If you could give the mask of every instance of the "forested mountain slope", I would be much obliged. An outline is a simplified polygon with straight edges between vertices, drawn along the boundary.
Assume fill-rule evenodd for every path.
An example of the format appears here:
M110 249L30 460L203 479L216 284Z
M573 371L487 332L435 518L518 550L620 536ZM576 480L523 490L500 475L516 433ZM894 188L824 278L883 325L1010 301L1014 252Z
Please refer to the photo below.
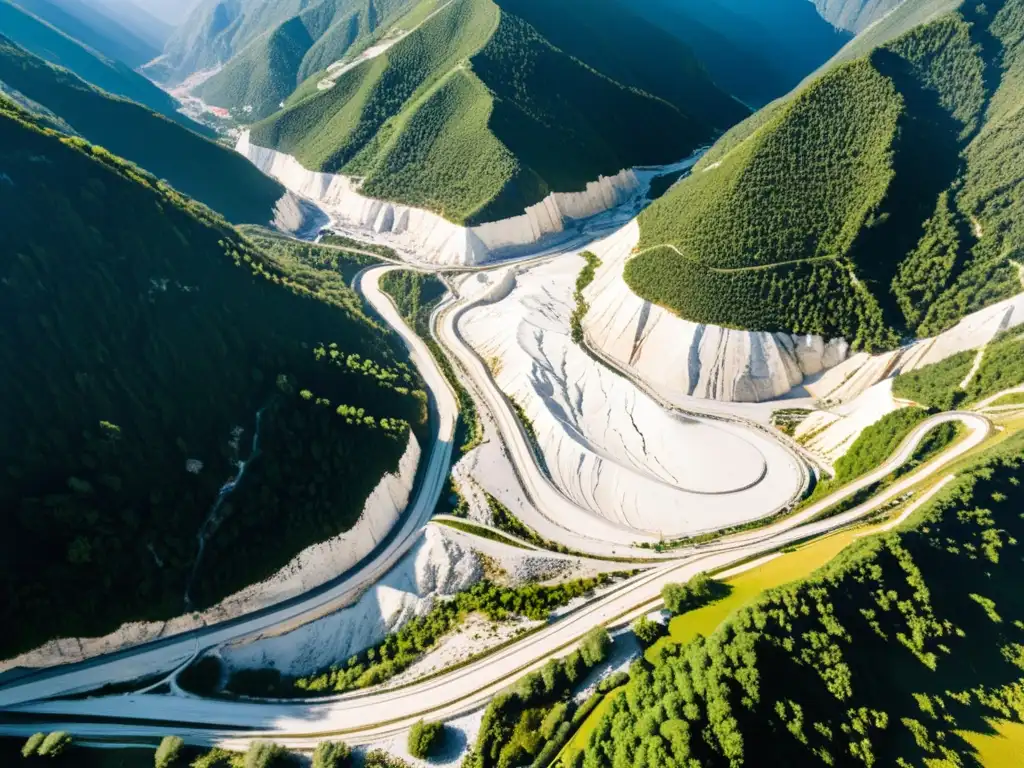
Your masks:
M518 214L553 191L577 191L596 178L634 165L664 163L680 159L736 119L738 107L722 97L696 108L689 103L674 104L638 89L637 81L663 93L714 92L690 59L665 60L661 64L671 73L673 60L696 81L684 87L652 72L648 52L613 51L600 39L564 34L567 45L576 46L586 63L565 53L514 10L519 7L531 15L542 11L526 0L452 0L389 50L337 76L333 88L298 92L285 109L253 127L251 143L294 155L308 169L362 176L364 194L433 210L458 223L479 223ZM557 6L566 15L586 13L585 4L568 3ZM615 81L600 68L616 69L630 84Z
M111 96L94 88L66 70L51 65L16 45L0 34L0 82L40 104L66 122L74 132L116 154L140 165L151 173L167 181L180 191L204 203L235 223L268 224L274 217L274 206L285 192L281 185L263 174L242 157L228 148L198 135L134 102Z
M200 0L180 25L174 30L165 47L163 57L147 69L148 73L159 80L175 84L194 72L215 67L224 63L260 35L266 33L316 3L309 0Z
M692 48L716 83L748 104L757 107L785 94L810 73L823 64L853 36L849 31L836 28L817 13L814 5L806 0L646 0L640 2L617 1Z
M147 79L123 63L106 57L77 41L7 0L0 0L0 31L6 37L41 58L68 69L86 81L113 94L133 100L194 130L209 135L210 131L177 112L178 104L173 98Z
M0 467L0 507L6 534L0 542L0 653L5 657L56 636L104 634L128 619L165 619L183 613L187 588L197 609L271 574L304 547L348 529L384 473L395 469L406 448L410 423L424 437L425 401L394 337L363 315L361 302L331 265L301 264L292 250L260 251L207 209L99 148L38 127L27 113L2 100L0 107L0 303ZM206 531L205 555L197 565L199 531Z
M963 8L919 26L862 57L838 65L724 137L684 181L642 215L640 253L626 265L625 280L640 295L696 321L740 328L844 336L861 350L893 347L904 334L932 335L949 327L965 314L1021 291L1020 280L1023 164L1019 161L1024 134L1022 112L1024 65L1024 1L1008 0ZM941 0L910 0L894 13L905 19L926 18L929 6L949 6Z
M195 93L211 104L233 110L248 121L262 118L277 110L280 104L306 79L337 61L366 47L381 28L396 20L405 10L416 4L414 0L321 0L256 38L230 59L223 69L196 89ZM441 5L440 0L419 3L426 9ZM408 26L417 21L410 18Z
M768 754L774 766L977 766L977 754L966 738L969 732L991 734L993 721L1024 721L1024 600L1019 586L1024 570L1020 549L1024 534L1024 442L1019 434L988 453L913 517L910 528L861 540L807 580L771 590L730 617L708 637L666 646L653 663L635 661L623 695L616 697L575 765L591 768L618 766L758 766Z
M99 12L83 0L12 0L15 4L70 36L109 58L123 62L131 68L137 68L159 54L159 47L139 37L116 21Z

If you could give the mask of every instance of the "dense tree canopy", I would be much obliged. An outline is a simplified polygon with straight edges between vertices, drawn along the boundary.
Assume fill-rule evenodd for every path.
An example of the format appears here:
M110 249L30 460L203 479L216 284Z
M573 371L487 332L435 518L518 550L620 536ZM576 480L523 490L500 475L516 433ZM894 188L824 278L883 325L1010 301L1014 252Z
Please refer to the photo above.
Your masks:
M0 544L2 654L12 654L59 635L103 635L127 620L168 619L190 606L203 607L276 571L304 547L349 529L384 472L394 470L407 445L410 424L425 438L425 396L398 340L367 318L356 295L324 271L308 274L297 268L301 254L264 254L209 210L98 147L37 127L28 115L4 101L0 106L0 204L6 219L0 230L0 369L0 400L5 428L0 436L0 503L9 535Z
M642 214L640 251L626 266L625 278L635 292L694 321L765 331L786 331L847 337L858 350L892 349L906 333L935 334L953 325L962 315L1020 291L1014 234L1024 220L1018 188L1024 178L1023 164L1011 162L1024 135L1020 122L1023 6L1015 0L971 4L909 29L897 19L888 26L902 34L875 49L855 45L853 59L837 65L727 134L692 174Z
M985 728L984 717L1024 720L1020 682L1024 665L1024 600L1018 587L1023 562L1016 551L1024 533L1024 439L1018 435L987 453L916 515L909 529L861 540L808 580L771 590L727 620L710 636L682 645L668 644L653 662L634 662L624 696L617 697L595 730L579 766L758 766L769 753L779 765L918 765L941 758L956 766L970 763L972 748L958 733Z

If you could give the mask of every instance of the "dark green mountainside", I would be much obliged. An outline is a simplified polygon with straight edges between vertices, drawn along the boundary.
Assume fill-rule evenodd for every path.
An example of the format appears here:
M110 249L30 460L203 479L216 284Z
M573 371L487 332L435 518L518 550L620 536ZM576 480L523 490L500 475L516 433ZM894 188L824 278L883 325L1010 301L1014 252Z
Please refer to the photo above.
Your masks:
M106 57L21 9L7 0L0 0L0 33L40 58L70 70L87 82L110 93L135 101L199 133L212 136L211 131L179 113L177 101L158 87L123 63Z
M635 292L692 320L734 327L847 337L859 349L890 349L906 334L932 335L949 327L965 314L1022 291L1017 263L1022 261L1024 152L1024 2L1008 0L1004 3L970 4L911 30L864 56L836 66L725 136L684 181L642 215L640 253L627 264L625 278ZM892 29L913 18L927 18L929 8L949 6L941 0L910 0L893 14Z
M544 22L560 30L564 44L586 58L582 61L564 52L514 10L541 17L542 9L527 0L452 0L387 51L345 72L330 89L299 90L285 109L253 127L251 142L295 155L307 169L363 176L365 194L431 209L458 223L478 223L515 215L553 191L577 191L593 180L631 166L666 163L682 158L742 114L742 108L721 94L713 100L714 87L681 46L671 47L661 65L671 73L675 64L693 81L685 86L654 70L650 53L631 45L614 51L609 35L574 34L563 27L587 14L587 6L572 1L547 10ZM679 100L676 104L640 89L638 84ZM686 95L701 93L702 104L694 109ZM594 24L612 24L616 15L592 18ZM601 67L617 72L626 82L618 82Z
M813 4L805 0L647 0L640 2L619 1L692 49L717 84L752 106L758 107L788 92L808 74L823 64L853 36L849 32L835 28L817 13Z
M7 534L0 543L0 653L6 657L57 636L101 635L127 620L165 619L209 604L276 571L302 548L350 528L382 474L396 468L412 424L424 442L425 399L396 339L363 315L361 303L334 268L304 246L255 247L212 212L96 146L37 127L27 113L2 100L0 111L0 316L0 508Z
M274 205L285 192L281 185L260 172L242 156L130 101L108 95L92 87L68 71L53 66L25 51L0 35L0 81L59 116L79 135L141 166L151 173L166 180L182 192L204 203L235 223L268 224L274 217Z

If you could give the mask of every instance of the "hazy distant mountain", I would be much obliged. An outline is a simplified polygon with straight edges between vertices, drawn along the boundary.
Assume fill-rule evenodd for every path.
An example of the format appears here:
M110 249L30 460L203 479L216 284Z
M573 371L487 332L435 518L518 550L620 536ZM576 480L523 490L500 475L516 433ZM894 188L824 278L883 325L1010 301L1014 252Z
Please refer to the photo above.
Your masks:
M107 57L123 62L133 68L139 67L159 54L165 40L150 36L144 37L119 20L97 0L11 0L15 4L69 36L87 45Z
M760 106L784 94L835 54L853 36L850 32L838 29L819 15L810 0L645 0L625 3L633 10L676 37L692 49L718 84L750 105Z

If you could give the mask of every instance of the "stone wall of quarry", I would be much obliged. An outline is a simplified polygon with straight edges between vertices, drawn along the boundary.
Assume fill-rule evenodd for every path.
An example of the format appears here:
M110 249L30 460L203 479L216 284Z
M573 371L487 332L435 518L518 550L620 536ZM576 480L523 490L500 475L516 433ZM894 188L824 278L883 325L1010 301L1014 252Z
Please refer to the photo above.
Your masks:
M411 433L409 442L396 472L385 475L365 502L363 511L353 528L332 538L309 547L298 554L283 568L269 578L228 597L205 611L186 614L166 621L126 623L113 633L99 638L64 638L51 641L34 650L0 663L0 671L16 667L43 667L81 661L247 614L296 596L336 578L356 565L371 552L398 522L410 499L421 454L419 442Z
M769 516L801 494L805 477L795 458L770 436L736 424L669 413L630 380L597 363L571 338L570 319L576 306L572 292L585 259L568 253L547 262L467 275L455 283L461 300L469 302L456 324L460 335L490 370L491 379L527 414L548 479L575 508L559 510L557 524L577 535L592 535L598 526L615 526L635 542L639 535L673 537L699 534Z
M613 235L589 247L603 262L585 293L590 308L583 321L586 337L595 350L632 372L668 400L677 402L688 397L737 402L760 402L784 396L811 376L838 365L847 357L849 346L843 339L827 341L817 336L735 330L688 321L635 295L622 278L625 262L639 241L639 225L634 221Z
M459 226L432 212L392 202L366 197L359 192L355 181L347 176L308 171L292 156L252 144L246 131L239 139L236 149L264 172L281 182L292 192L321 206L337 226L373 238L394 248L414 261L455 266L477 265L502 257L516 256L543 247L554 247L578 234L573 224L643 197L656 173L653 169L631 169L588 183L584 191L552 194L515 217L469 227Z

